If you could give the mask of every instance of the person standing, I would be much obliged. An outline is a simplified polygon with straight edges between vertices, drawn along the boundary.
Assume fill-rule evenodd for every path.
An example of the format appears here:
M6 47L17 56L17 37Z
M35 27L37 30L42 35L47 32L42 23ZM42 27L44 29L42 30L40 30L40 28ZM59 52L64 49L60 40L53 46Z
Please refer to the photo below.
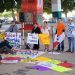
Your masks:
M39 34L41 33L40 27L39 29L37 22L36 24L35 22L33 29L32 28L32 33ZM34 44L33 49L34 50L38 50L39 48L39 41L38 39L38 44Z
M72 33L75 29L75 24L73 22L72 18L69 18L68 21L68 28L66 34L68 39L69 49L65 52L69 52L74 53L74 51L75 47L74 49L75 44L73 43L75 43L75 39L73 34Z
M58 18L58 22L56 28L56 33L58 37L64 32L65 32L65 25L62 21L61 17L59 20ZM62 51L63 53L64 49L64 41L62 41L58 46L56 51Z
M48 27L46 20L43 25L43 29L42 27L41 31L43 34L47 34L49 37L50 39L50 27ZM45 44L45 50L49 51L49 44ZM49 41L50 41L50 40L49 39Z
M18 27L15 23L15 21L12 21L12 25L4 32L17 32L18 31Z

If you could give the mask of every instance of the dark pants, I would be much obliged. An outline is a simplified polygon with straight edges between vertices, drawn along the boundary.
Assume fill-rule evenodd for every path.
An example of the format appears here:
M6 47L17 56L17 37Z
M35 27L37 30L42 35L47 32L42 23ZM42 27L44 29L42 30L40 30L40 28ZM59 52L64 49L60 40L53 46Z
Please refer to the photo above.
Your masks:
M39 48L39 42L38 40L38 44L34 44L33 49L34 50L38 50Z
M64 51L64 41L62 41L58 46L58 50Z
M4 40L4 41L0 43L0 48L4 47L5 46L10 49L13 48L8 44L10 43L6 40Z

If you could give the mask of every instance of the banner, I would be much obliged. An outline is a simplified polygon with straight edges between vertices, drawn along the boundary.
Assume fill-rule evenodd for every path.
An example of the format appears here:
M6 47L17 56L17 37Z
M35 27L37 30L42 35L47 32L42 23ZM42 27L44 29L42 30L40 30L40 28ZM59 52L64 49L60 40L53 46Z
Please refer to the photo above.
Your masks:
M38 34L32 33L28 33L27 42L27 43L34 44L38 44Z
M39 34L39 40L40 40L42 44L46 44L50 45L50 36L47 34Z
M22 0L21 6L22 12L29 12L33 13L34 12L39 13L43 13L43 0Z
M5 39L9 41L10 45L17 48L20 48L21 42L21 33L10 32L6 32L5 37Z
M54 48L58 45L63 41L65 37L65 33L64 32L59 36L56 35L58 34L55 35L53 44Z

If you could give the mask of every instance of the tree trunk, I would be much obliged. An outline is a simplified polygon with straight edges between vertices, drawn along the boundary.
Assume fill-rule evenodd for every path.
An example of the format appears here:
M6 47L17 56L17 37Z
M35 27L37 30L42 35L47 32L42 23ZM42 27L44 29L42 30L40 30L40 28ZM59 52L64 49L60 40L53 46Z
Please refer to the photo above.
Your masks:
M13 21L16 21L15 16L14 10L12 8L12 15Z
M17 21L19 21L19 13L21 10L17 8L16 13L17 11L16 18L17 16Z
M67 11L65 11L65 16L67 19Z

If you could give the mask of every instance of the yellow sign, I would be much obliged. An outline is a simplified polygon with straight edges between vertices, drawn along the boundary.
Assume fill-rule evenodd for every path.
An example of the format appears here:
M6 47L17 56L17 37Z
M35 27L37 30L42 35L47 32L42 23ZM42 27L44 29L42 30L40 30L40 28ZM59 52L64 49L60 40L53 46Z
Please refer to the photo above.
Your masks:
M5 34L4 33L0 33L0 40L2 40L2 42L5 38Z
M44 44L50 45L50 36L47 34L39 34L39 39L43 45Z

